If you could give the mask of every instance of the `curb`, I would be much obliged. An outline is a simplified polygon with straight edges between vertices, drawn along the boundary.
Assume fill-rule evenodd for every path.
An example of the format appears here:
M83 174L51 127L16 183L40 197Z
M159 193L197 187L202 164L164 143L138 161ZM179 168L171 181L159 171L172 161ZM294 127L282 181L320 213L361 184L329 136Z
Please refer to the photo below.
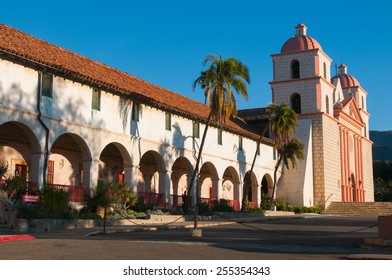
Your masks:
M35 237L30 235L4 235L0 236L0 242L15 241L24 240L35 239Z
M134 232L156 231L161 230L182 229L190 229L194 227L193 223L188 225L184 225L170 226L165 225L161 226L139 227L136 227L124 229L106 229L105 234L125 233ZM216 223L200 224L198 226L199 228L203 228L207 227L232 224L235 222L214 222ZM95 231L84 235L84 237L88 237L96 235L103 235L103 230L98 230L100 231Z
M225 221L218 221L220 220L213 221L209 221L204 223L199 223L197 227L201 228L224 225L228 225L236 223L244 223L260 221L269 221L284 220L303 219L307 216L271 216L269 217L253 217L246 219L236 218L236 220L232 219ZM155 225L140 227L136 227L124 229L107 229L104 234L127 233L132 232L155 231L161 230L182 229L191 229L194 227L193 223L182 225ZM88 237L96 235L103 235L103 230L98 230L100 231L96 231L89 233L85 234L84 237Z

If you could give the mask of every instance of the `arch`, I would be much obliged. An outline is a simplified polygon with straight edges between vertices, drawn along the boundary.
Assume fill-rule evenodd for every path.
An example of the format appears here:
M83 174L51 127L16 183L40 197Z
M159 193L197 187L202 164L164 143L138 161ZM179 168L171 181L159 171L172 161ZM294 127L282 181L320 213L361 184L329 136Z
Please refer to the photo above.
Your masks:
M77 135L72 133L64 133L57 138L53 143L50 152L48 168L48 183L66 185L81 185L90 186L90 171L92 159L91 157L91 153L84 139Z
M200 170L198 186L199 190L199 196L200 200L206 202L210 200L212 198L217 199L218 197L218 174L216 169L214 165L210 162L205 162L202 166Z
M291 79L299 79L300 77L300 64L298 60L292 60L291 63Z
M262 179L261 186L261 190L262 194L271 195L272 195L273 181L273 180L270 174L266 173L263 177Z
M7 177L11 177L16 176L21 177L23 181L30 186L38 187L43 170L42 164L43 160L42 150L39 142L36 136L30 127L22 123L14 121L6 122L0 125L0 165L8 166L8 170L6 174Z
M189 179L192 174L193 168L189 160L185 157L179 157L174 161L172 168L171 176L170 197L170 204L175 207L178 207L182 205L182 194L188 191Z
M17 143L23 143L29 145L32 152L37 153L41 152L41 147L38 139L30 127L20 122L14 121L9 121L11 122L6 122L0 125L0 137L1 143L6 143L10 145L14 145Z
M230 166L225 169L225 170L223 174L222 183L222 198L228 200L230 205L233 207L234 211L239 211L240 207L239 208L240 196L240 189L239 191L240 182L238 174L235 168L231 166Z
M99 174L98 176L99 180L109 183L112 182L129 183L131 182L126 182L126 178L130 178L130 176L126 176L126 171L125 167L131 165L131 159L129 154L125 147L121 143L113 142L106 145L102 151L99 158Z
M139 170L138 191L150 191L156 193L160 192L160 191L164 192L164 186L159 182L160 173L164 172L164 163L162 158L160 154L155 151L150 150L144 153L140 160L139 166Z
M301 114L301 98L300 94L296 93L293 93L290 98L291 106L291 107L297 114Z
M247 171L244 177L244 185L243 183L244 188L246 187L246 183L250 175L250 187L248 191L248 196L249 206L252 207L257 207L257 193L258 185L257 178L254 172L250 173L250 171Z

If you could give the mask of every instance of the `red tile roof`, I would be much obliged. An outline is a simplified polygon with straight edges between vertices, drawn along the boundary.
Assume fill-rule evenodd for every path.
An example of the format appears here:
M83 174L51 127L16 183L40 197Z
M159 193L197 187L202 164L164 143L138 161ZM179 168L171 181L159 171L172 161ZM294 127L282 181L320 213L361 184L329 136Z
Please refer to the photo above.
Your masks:
M268 120L269 116L269 115L267 112L267 108L255 108L251 109L239 110L238 109L237 116L241 118L245 121L247 122L249 121L253 121Z
M114 92L119 91L130 96L148 105L173 112L191 119L206 121L209 114L209 107L204 104L195 101L184 96L180 95L124 72L70 51L61 47L57 46L5 25L0 24L0 52L11 54L49 67L68 77L81 80L106 87ZM224 127L226 130L240 134L255 139L259 137L244 121L239 118L235 118L228 121Z

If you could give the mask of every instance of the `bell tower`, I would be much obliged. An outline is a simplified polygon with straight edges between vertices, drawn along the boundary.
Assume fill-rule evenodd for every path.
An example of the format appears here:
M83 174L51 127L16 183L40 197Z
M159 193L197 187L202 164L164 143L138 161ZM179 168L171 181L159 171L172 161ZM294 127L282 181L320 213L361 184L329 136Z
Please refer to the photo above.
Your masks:
M299 139L304 146L304 160L297 162L297 168L284 169L282 177L279 183L280 193L277 197L294 205L324 205L329 195L327 190L334 189L334 195L338 196L340 173L340 161L335 161L340 159L339 150L339 132L337 124L334 119L333 102L334 85L330 81L331 77L330 68L332 60L324 53L320 44L307 34L307 27L302 23L295 26L295 35L287 40L282 47L280 53L272 55L273 65L273 79L270 83L273 102L278 105L284 103L290 106L298 115L298 125L295 136ZM329 134L330 140L325 136Z
M273 65L273 80L270 84L272 89L273 102L277 104L284 103L288 104L299 114L308 114L324 112L333 116L333 87L330 81L330 70L331 60L323 51L319 43L314 39L307 35L307 27L303 24L299 24L295 27L296 31L294 36L287 40L281 49L281 53L272 55Z

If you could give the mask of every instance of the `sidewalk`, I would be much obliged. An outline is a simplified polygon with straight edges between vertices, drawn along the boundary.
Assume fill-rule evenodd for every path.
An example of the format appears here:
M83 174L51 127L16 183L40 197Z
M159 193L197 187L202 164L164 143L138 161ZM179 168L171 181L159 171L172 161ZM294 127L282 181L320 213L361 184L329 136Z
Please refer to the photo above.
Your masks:
M41 240L50 239L72 239L87 240L91 237L95 236L97 237L103 235L103 227L90 227L88 228L64 229L59 229L50 231L24 234L18 234L5 236L0 235L0 242L33 239ZM109 235L117 233L139 232L146 231L154 231L176 229L190 229L194 227L194 222L181 220L173 223L151 223L127 225L110 226L105 228L105 234ZM280 216L246 217L216 220L198 221L198 228L204 228L208 227L228 225L236 223L244 223L285 220L300 219L320 219L327 218L328 216L289 215L291 216ZM392 254L380 254L369 250L369 254L348 254L344 259L357 260L392 260Z
M15 234L11 235L0 235L0 242L22 240L29 239L25 236L30 236L33 238L54 238L58 237L73 238L77 239L82 238L86 238L90 236L103 234L104 229L103 226L93 226L91 227L85 227L70 229L56 229L48 231L36 232L27 231L26 233ZM194 228L194 221L190 220L188 221L182 220L174 222L161 222L145 220L132 220L126 225L107 226L105 229L105 234L123 233L132 232L151 231L177 229L189 229ZM304 215L289 215L287 216L260 216L256 217L224 218L198 221L198 228L227 225L237 223L265 221L277 220L298 219L309 217Z

